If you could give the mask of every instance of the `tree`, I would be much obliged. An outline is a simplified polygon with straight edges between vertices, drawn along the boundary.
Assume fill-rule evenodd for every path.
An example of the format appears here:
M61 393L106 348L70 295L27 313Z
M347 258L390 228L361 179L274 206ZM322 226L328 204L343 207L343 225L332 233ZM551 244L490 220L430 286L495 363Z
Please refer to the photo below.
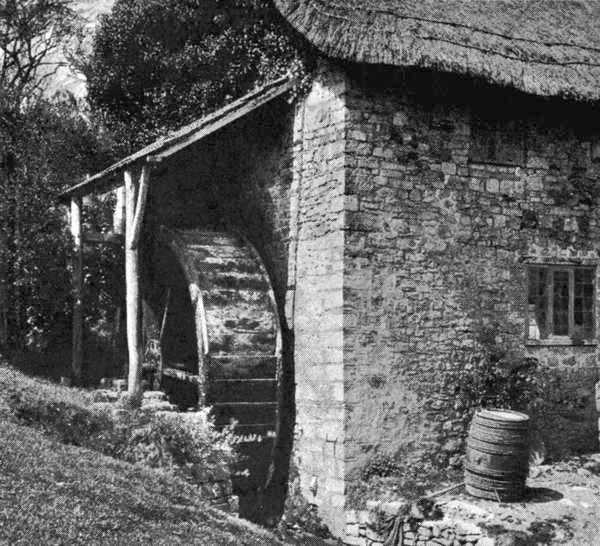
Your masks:
M33 108L40 95L44 80L53 73L51 57L69 40L77 20L68 0L0 0L0 138L2 145L0 152L0 190L2 194L0 221L0 347L7 344L11 328L13 333L21 328L21 318L24 314L21 294L21 285L16 279L21 262L21 248L25 240L22 226L24 214L25 189L22 176L31 171L16 156L23 149L19 140L22 136L23 122L27 117L27 108Z
M52 338L70 332L70 278L66 267L70 245L65 219L65 211L58 201L59 193L87 172L99 168L112 159L109 140L83 118L73 104L39 101L16 115L10 128L0 127L0 139L5 160L0 170L0 235L5 244L0 247L0 263L11 265L4 271L7 289L5 306L7 331L5 335L12 346L46 349Z
M79 27L79 19L71 6L72 0L0 0L0 92L4 109L11 111L21 108L24 100L31 102L37 99L43 88L45 80L55 72L60 64L56 59L59 52L68 44L73 42Z
M82 68L88 79L91 106L123 139L131 149L203 115L225 103L249 91L254 87L289 72L302 73L306 68L308 56L298 41L283 29L283 19L269 0L123 0L117 0L110 15L103 17L96 33L92 55Z
M58 204L57 197L62 190L85 173L100 167L107 156L100 152L111 147L95 126L88 124L75 102L51 102L42 98L45 81L59 67L62 49L78 41L79 21L73 9L71 0L0 0L0 350L9 346L19 348L27 346L41 348L47 346L51 337L67 325L70 313L70 284L65 264L69 246L68 236L65 230L64 212Z

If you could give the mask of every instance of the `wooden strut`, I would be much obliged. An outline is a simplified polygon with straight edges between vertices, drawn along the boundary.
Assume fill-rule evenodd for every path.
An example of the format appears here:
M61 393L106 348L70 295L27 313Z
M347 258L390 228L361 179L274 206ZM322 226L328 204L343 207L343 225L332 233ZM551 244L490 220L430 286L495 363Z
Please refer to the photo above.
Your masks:
M131 170L124 171L125 195L125 273L126 297L127 338L129 362L128 385L128 392L134 400L141 399L141 387L143 348L142 344L141 317L140 278L139 242L148 192L149 172L149 166L144 164L138 182L135 182Z
M167 320L168 315L171 296L171 288L169 287L167 288L165 305L163 313L159 335L159 352L160 350L159 360L158 381L162 381L162 376L164 367L165 360L164 358L163 343Z

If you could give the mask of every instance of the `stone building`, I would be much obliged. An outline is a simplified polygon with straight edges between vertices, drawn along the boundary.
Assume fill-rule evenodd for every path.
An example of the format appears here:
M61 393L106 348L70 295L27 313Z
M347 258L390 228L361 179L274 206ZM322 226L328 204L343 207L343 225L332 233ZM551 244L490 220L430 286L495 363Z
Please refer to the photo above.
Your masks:
M275 0L292 31L301 33L322 55L309 93L290 103L290 82L278 81L136 153L65 193L76 201L89 192L109 191L122 184L121 173L151 168L142 234L147 285L156 287L165 270L153 268L161 259L175 270L153 297L160 304L170 285L181 301L172 340L173 361L186 360L172 380L195 376L207 403L222 404L247 427L262 425L275 429L273 482L285 483L290 453L304 497L315 504L334 533L342 535L349 494L373 455L383 452L417 473L460 465L467 416L459 394L475 355L504 348L538 360L547 377L545 412L538 426L548 454L596 449L598 435L594 391L597 375L600 143L600 3L592 1L520 2ZM232 371L230 392L213 378L225 359Z

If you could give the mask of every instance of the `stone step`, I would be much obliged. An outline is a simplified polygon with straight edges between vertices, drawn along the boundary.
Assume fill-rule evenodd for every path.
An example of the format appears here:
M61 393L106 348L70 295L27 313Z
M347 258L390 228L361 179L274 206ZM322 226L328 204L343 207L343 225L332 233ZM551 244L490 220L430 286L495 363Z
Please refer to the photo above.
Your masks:
M144 400L142 403L141 410L151 412L156 412L163 411L172 412L177 411L177 406L167 401L149 400Z
M118 401L120 397L120 393L118 391L110 389L99 389L94 391L93 392L92 397L94 402L102 402L113 403Z
M165 393L162 391L157 391L151 390L153 391L144 391L143 396L143 400L144 402L149 401L167 401L167 397Z

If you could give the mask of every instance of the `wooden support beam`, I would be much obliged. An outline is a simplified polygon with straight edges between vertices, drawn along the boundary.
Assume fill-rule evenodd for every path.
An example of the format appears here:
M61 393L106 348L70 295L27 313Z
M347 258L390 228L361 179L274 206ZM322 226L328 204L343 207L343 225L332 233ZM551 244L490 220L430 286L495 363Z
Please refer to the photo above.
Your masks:
M119 245L123 243L123 238L122 234L111 232L106 233L90 231L86 231L83 235L83 244L106 244Z
M163 370L163 375L170 378L178 380L195 384L202 384L202 378L198 375L193 374L187 371L169 367L165 367Z
M127 337L129 359L128 392L135 401L141 401L141 386L143 347L142 341L140 279L139 241L148 189L149 173L149 167L145 166L142 170L139 182L134 181L132 172L127 169L124 173L125 197L125 269L126 291Z
M72 371L73 381L77 384L81 384L83 360L83 310L82 306L83 294L83 256L81 211L82 205L81 197L73 197L71 200L71 212L70 225L73 249L72 277L73 285L73 326L72 349Z
M149 175L150 169L149 165L144 165L142 168L139 182L137 186L138 187L135 211L130 244L135 249L138 245L143 221L147 198L149 179Z

